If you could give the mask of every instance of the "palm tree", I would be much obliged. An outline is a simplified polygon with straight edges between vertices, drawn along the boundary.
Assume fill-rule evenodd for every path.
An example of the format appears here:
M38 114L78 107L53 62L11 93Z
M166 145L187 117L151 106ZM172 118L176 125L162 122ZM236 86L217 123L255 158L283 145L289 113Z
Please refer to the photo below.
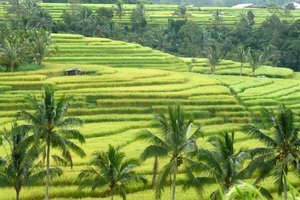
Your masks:
M252 74L254 77L255 73L255 72L259 67L265 63L265 57L263 52L259 51L256 52L251 50L251 48L249 48L248 51L247 56L247 60L250 65L250 66L252 70Z
M16 36L12 36L11 38L7 39L5 39L2 46L0 46L0 63L5 66L6 66L8 72L10 70L12 73L14 70L14 68L21 64L24 59L24 52L25 50L23 42Z
M247 52L244 47L240 46L237 50L237 58L240 63L240 76L242 76L243 69L243 65L246 60L247 56Z
M266 147L259 147L252 150L251 152L255 159L249 164L248 169L251 174L258 170L260 172L257 178L256 183L257 183L271 175L275 178L275 182L277 186L277 190L280 195L284 191L284 199L287 200L287 189L288 189L286 177L288 174L290 166L294 166L299 171L299 152L300 141L298 137L298 128L296 127L293 112L282 103L278 108L277 114L272 110L269 111L265 109L262 110L262 119L260 124L250 125L244 127L244 131L250 135L258 139L266 145ZM267 129L271 128L272 134L270 135L263 131L262 128Z
M18 113L18 118L24 120L30 124L24 125L33 132L33 135L27 137L25 142L28 144L32 144L32 149L44 148L46 159L46 169L47 173L46 180L46 200L49 200L49 180L50 176L49 172L50 160L50 154L51 147L56 148L62 151L62 156L52 155L53 160L57 162L65 165L69 162L73 166L71 150L81 156L85 156L84 151L77 145L68 139L77 139L81 143L85 142L84 136L77 130L72 128L72 127L83 124L81 119L69 117L65 118L68 110L70 97L62 96L57 101L54 95L54 89L50 87L45 87L41 103L39 103L36 97L31 95L27 98L28 106L34 111L32 112L22 111Z
M177 15L182 18L186 19L187 17L187 9L185 5L179 5L176 11L174 11L174 15Z
M32 54L33 60L34 60L36 64L40 65L44 58L54 52L54 51L49 49L49 46L51 42L51 39L50 34L45 31L41 30L37 31L33 31L31 36L30 39L30 47Z
M0 184L14 187L16 194L16 200L20 200L20 193L23 185L39 180L45 177L46 171L41 169L41 162L36 163L34 162L37 158L39 154L39 151L31 152L29 146L24 146L22 143L28 135L28 130L23 129L14 122L10 131L5 129L2 135L5 141L5 144L3 144L6 155L5 159L0 157ZM61 176L62 172L59 168L55 167L49 169L52 176L56 175ZM8 150L5 146L6 143L8 146Z
M115 148L109 144L109 148L107 152L104 151L100 152L94 152L93 156L94 156L93 160L92 160L88 169L84 170L78 175L78 179L81 183L80 188L88 187L92 187L92 190L102 187L106 186L108 188L106 192L110 194L112 200L114 199L114 195L118 194L125 200L126 198L126 190L129 183L134 182L141 181L146 183L146 179L142 176L137 174L132 170L139 166L139 161L135 159L126 159L125 153L120 152L120 148Z
M226 193L229 189L241 179L245 178L246 174L243 165L247 159L250 159L250 154L246 151L241 149L237 151L234 147L234 138L235 134L224 131L220 135L208 137L208 141L214 148L211 150L200 148L190 154L196 158L198 162L192 161L191 160L190 165L186 170L188 180L185 185L185 188L195 187L199 192L202 192L202 186L205 184L213 184L217 182L220 188L216 190L210 195L210 199L221 199L222 193ZM196 174L199 172L203 172L205 171L209 173L209 177L198 177Z
M193 131L191 130L193 126L193 122L192 118L188 119L186 114L180 105L173 107L168 107L168 118L164 113L160 113L156 118L158 124L160 129L160 134L155 134L149 131L148 130L140 134L137 138L149 141L151 144L145 149L141 155L141 159L145 160L151 157L165 157L170 158L170 161L165 165L160 173L155 186L156 190L155 197L160 200L162 191L167 182L168 177L170 176L171 186L172 190L172 194L171 198L174 200L176 191L176 179L179 167L186 163L187 159L188 161L187 153L193 150L197 147L196 140L201 132L200 131L200 127Z
M116 4L116 13L119 18L120 20L121 18L125 13L124 4L123 5L123 0L119 0Z
M206 49L206 57L208 60L210 66L211 72L211 74L215 74L216 68L216 66L220 63L224 56L225 55L223 51L218 47L214 45L212 46L211 46L207 48Z
M81 30L81 34L85 36L86 32L86 31L88 28L88 26L92 24L93 20L93 11L91 9L85 7L81 8L81 9L77 15L78 18L77 25Z

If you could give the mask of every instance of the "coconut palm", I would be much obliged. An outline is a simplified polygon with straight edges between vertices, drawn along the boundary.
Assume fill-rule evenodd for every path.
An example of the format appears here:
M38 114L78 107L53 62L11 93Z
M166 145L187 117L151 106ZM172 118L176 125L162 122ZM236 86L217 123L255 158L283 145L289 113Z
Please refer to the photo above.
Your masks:
M39 65L40 65L44 58L52 53L54 53L54 51L49 49L49 46L51 42L51 39L50 34L42 30L38 30L36 31L32 31L29 39L30 41L30 48L34 62Z
M127 187L130 183L135 182L141 181L146 183L146 179L142 176L137 174L132 170L139 166L139 161L135 159L127 159L124 153L120 151L120 148L114 148L113 146L109 145L108 151L96 152L93 154L93 158L88 169L84 170L78 175L78 179L80 183L80 188L90 187L94 190L100 187L105 187L106 185L107 190L106 192L110 195L112 200L114 199L114 195L120 195L124 199L126 199L126 191Z
M256 183L258 183L267 177L272 176L275 178L275 183L279 194L284 193L284 199L286 200L288 189L286 177L289 171L289 167L294 166L299 171L299 152L300 141L298 137L298 129L295 123L295 119L292 111L283 104L281 104L278 108L277 114L272 110L263 109L261 116L261 123L253 125L244 126L244 131L253 137L258 139L266 145L266 147L260 147L256 148L251 151L252 155L255 156L254 160L249 164L248 168L249 174L259 171ZM264 131L270 129L271 133Z
M224 131L220 135L208 137L208 142L212 145L213 149L211 150L200 148L190 154L199 162L191 161L190 166L186 169L188 180L186 183L185 188L189 188L192 187L198 189L201 193L203 184L211 184L216 183L221 187L216 190L210 195L210 199L221 199L221 192L226 193L229 189L231 187L246 176L246 174L243 165L250 157L250 154L245 150L240 149L236 150L234 147L234 138L235 134ZM209 176L207 177L202 177L196 175L200 172L204 172L204 171L208 172Z
M24 59L24 54L25 48L24 44L20 39L20 38L16 36L12 36L9 38L4 40L3 44L4 45L0 46L0 64L6 66L7 70L13 72L15 67L16 67L22 63Z
M264 64L266 60L265 58L265 54L263 52L259 51L254 51L249 48L247 54L247 60L250 65L250 66L252 70L252 74L253 76L255 75L255 71Z
M69 117L65 117L68 110L70 98L63 95L57 100L54 94L54 89L50 87L44 87L44 94L40 103L35 96L31 95L26 99L29 107L34 111L32 112L22 111L18 113L18 118L24 120L29 124L24 125L33 132L33 135L27 137L25 142L28 144L32 144L32 149L36 149L43 148L46 161L46 169L47 173L46 180L46 200L49 200L48 190L49 192L49 180L50 176L49 172L51 148L56 148L62 151L62 156L54 155L51 156L54 161L65 165L70 162L71 168L73 164L71 150L80 156L85 156L84 151L77 145L69 139L77 139L81 143L85 142L84 136L77 130L72 127L83 124L81 119Z
M155 185L156 190L155 195L157 199L161 199L161 194L167 182L168 177L170 176L171 186L172 190L172 194L171 198L174 200L176 191L176 180L179 167L180 167L188 161L187 153L193 150L197 147L196 140L200 134L200 127L193 131L192 132L193 122L192 118L188 119L186 114L180 105L173 107L168 107L168 117L163 113L159 114L156 118L160 131L157 135L147 130L139 135L138 139L148 140L151 144L142 152L141 157L142 160L145 160L151 157L167 158L171 159L169 161L163 168L159 175Z
M24 184L33 183L31 182L42 180L46 175L46 171L41 169L41 162L34 163L35 159L38 157L39 153L38 151L30 152L30 148L28 146L24 146L22 143L28 135L28 130L23 129L14 122L12 126L11 130L4 130L2 135L4 139L0 139L4 141L3 145L6 153L6 157L2 158L0 156L0 185L5 186L13 186L15 190L16 194L16 200L20 200L20 193L22 188ZM49 171L52 176L61 175L62 171L56 167L52 167L54 168L49 168ZM6 144L8 147L7 149Z
M237 58L240 63L240 76L242 76L243 70L243 65L246 60L247 56L247 52L244 47L240 46L239 48L238 46L237 53Z
M211 46L207 48L206 49L206 53L205 51L206 57L208 60L208 62L210 66L211 74L215 74L216 68L219 63L220 63L224 56L225 55L223 51L218 47L214 45L212 46Z

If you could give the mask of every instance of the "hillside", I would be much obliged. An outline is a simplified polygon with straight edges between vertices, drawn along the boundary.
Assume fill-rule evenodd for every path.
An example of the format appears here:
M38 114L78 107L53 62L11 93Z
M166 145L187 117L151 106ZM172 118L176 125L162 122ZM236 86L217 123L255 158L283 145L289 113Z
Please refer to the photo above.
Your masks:
M41 98L41 86L45 84L53 85L56 89L58 96L66 94L74 98L69 114L83 119L85 123L81 130L87 140L83 147L88 156L84 158L74 157L74 169L63 167L64 173L62 177L51 182L50 196L61 200L80 198L90 200L102 195L101 190L92 191L88 190L78 190L78 185L75 181L79 171L86 166L95 150L105 150L109 144L115 145L121 145L128 156L137 158L148 143L133 140L144 129L156 130L153 122L154 114L166 108L166 106L181 103L187 111L194 114L196 124L201 125L206 135L218 134L221 130L238 130L243 125L250 123L252 114L256 115L260 107L273 108L281 102L284 102L295 111L298 119L300 118L300 105L298 101L300 94L300 81L292 77L298 77L292 71L280 68L262 67L259 74L282 78L261 78L204 74L187 72L187 65L183 63L188 62L190 58L180 59L170 55L135 44L101 38L85 38L79 35L72 35L52 34L54 46L59 46L59 54L47 58L44 68L34 71L6 73L0 73L0 123L1 129L9 126L17 111L25 108L24 97L29 94L34 94ZM42 182L23 190L22 196L24 200L43 199L44 193ZM153 198L153 193L138 185L134 185L130 190L129 199ZM239 132L236 136L239 148L255 147L261 143ZM232 61L223 61L217 74L228 74L231 69L235 75L238 70L238 65ZM199 59L194 65L194 72L208 73L205 59ZM138 170L149 178L152 170L152 160L147 160ZM86 72L86 75L74 76L64 76L64 70L77 67ZM0 200L12 199L14 195L12 188L0 188ZM189 200L195 199L197 195L192 189L187 197L179 190L178 198L183 198ZM268 184L274 180L268 180L262 184L271 190L274 184ZM207 141L200 139L199 144L207 147ZM295 176L290 178L293 183L298 181ZM182 171L178 177L182 179L184 175ZM4 149L0 147L0 154L4 153ZM168 199L167 193L162 199ZM162 165L166 160L161 161Z
M148 68L152 68L170 70L187 70L183 61L169 54L154 50L150 48L141 46L141 45L112 40L104 38L86 38L80 35L62 34L52 34L53 48L58 47L59 51L57 54L52 56L45 61L55 63L82 64L98 64L116 67L127 67Z
M273 14L268 9L236 9L228 7L197 7L187 6L187 19L197 22L199 24L208 24L212 23L215 19L215 14L216 10L219 10L221 14L222 12L220 24L227 25L234 25L239 18L241 12L245 12L245 13L249 10L253 11L255 18L255 24L260 25L265 18ZM145 5L147 23L152 25L167 24L169 18L174 18L181 19L173 13L177 9L178 5L164 5L155 4L151 5ZM40 5L53 17L54 21L60 21L63 10L71 9L68 4L60 3L41 3ZM130 24L130 16L131 12L137 5L127 4L125 7L125 15L120 20L116 15L113 20L118 23L126 24ZM83 4L83 6L90 8L94 11L101 7L115 8L115 5L111 4ZM292 10L291 13L293 17L281 15L281 19L289 20L293 20L300 19L300 10ZM3 4L0 3L0 17L6 12L3 9Z

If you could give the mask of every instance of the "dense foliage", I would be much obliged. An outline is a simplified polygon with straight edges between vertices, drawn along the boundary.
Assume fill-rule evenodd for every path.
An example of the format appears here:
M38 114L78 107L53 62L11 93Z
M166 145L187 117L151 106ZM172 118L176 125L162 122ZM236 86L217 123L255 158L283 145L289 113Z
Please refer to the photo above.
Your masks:
M127 4L132 4L147 3L151 3L150 0L82 0L79 2L85 3L102 4L115 4L119 2L121 2ZM67 3L71 1L67 0L45 0L42 2L57 3Z
M49 31L52 29L53 23L51 16L40 7L35 0L27 0L22 2L16 1L10 1L6 8L7 12L6 17L8 21L1 22L0 41L0 65L5 66L7 71L13 71L22 64L27 63L34 63L41 65L42 60L52 52L48 47L51 40Z
M246 3L261 4L272 4L283 5L290 2L290 0L152 0L153 3L163 3L182 4L190 4L202 6L232 6L238 4Z

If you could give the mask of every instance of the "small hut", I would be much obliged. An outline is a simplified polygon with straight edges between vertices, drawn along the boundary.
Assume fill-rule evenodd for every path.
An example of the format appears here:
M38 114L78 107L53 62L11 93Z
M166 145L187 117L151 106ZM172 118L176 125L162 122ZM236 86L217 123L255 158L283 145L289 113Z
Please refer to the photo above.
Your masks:
M73 68L75 69L67 69L65 72L66 75L77 75L81 74L81 69L77 68Z

